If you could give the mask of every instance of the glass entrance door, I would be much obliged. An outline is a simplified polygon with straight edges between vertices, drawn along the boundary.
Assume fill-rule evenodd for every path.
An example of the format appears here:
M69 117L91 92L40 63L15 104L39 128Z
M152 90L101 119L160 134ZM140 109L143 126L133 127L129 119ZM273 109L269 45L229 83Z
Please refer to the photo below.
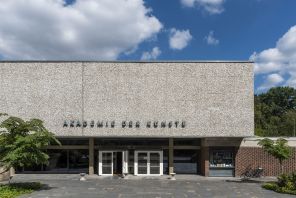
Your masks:
M109 151L102 151L101 154L101 158L100 156L101 162L101 175L112 175L113 173L113 152Z
M162 175L163 171L163 152L161 151L135 151L135 175Z
M98 163L99 161L98 167L98 171L99 175L104 175L123 174L127 174L128 172L128 151L124 151L122 150L116 151L99 151L99 156Z
M138 155L138 174L148 174L148 153L146 152L139 152Z
M150 161L150 174L160 174L160 153L156 152L151 152L149 157Z

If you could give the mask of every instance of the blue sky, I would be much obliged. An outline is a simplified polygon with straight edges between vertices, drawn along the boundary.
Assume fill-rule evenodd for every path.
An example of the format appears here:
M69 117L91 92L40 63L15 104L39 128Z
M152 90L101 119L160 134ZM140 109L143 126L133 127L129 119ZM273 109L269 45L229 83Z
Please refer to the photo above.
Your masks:
M5 60L139 60L247 60L255 60L255 89L257 93L265 91L274 86L296 86L296 26L296 4L296 0L158 0L118 0L114 1L106 0L66 0L32 0L22 1L13 0L0 4L0 15L5 17L0 18L0 59Z

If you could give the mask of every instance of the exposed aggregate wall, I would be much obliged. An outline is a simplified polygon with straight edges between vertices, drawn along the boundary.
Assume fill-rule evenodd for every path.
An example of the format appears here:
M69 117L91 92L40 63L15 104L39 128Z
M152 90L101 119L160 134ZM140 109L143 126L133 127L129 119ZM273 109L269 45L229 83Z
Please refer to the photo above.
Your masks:
M244 62L0 62L0 111L25 118L39 118L45 121L45 125L58 136L134 137L237 137L252 136L254 132L253 93L253 68L252 63ZM64 121L70 122L71 120L88 121L88 127L63 127ZM121 128L122 121L133 121L133 127ZM158 127L146 128L147 121L158 121ZM97 121L108 121L108 127L97 128ZM168 128L168 121L179 121L178 127ZM166 122L166 128L159 127L162 121ZM115 128L110 127L110 121L115 121ZM89 125L91 120L95 121L94 128ZM180 124L183 120L186 124L184 129ZM134 127L139 120L140 128Z

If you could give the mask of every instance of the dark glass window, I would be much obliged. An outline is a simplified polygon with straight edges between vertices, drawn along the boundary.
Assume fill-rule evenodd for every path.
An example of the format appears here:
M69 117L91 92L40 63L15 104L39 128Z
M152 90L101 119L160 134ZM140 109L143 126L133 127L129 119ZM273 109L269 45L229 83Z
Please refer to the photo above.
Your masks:
M89 167L88 166L89 161L88 156L88 150L61 150L49 149L46 151L49 156L49 164L47 165L33 166L34 167L17 168L18 173L19 172L26 171L40 171L59 172L69 172L73 173L80 172L87 172Z
M234 167L233 152L232 150L211 150L210 155L210 167Z
M65 170L67 169L67 150L47 150L47 152L49 156L49 162L48 166L46 166L45 170L48 171Z
M62 145L87 145L89 144L89 140L87 139L66 139L60 138L59 141L60 141Z
M174 172L178 174L197 174L198 170L197 168L198 164L197 165L198 154L197 156L198 152L197 150L174 150Z
M193 139L174 139L174 146L200 146L200 139L195 139L191 138Z
M69 155L69 168L71 169L75 169L84 170L84 171L88 169L89 158L88 157L88 150L70 150Z
M163 174L168 174L169 170L168 165L168 150L166 149L167 150L163 150Z
M111 139L105 138L107 139L96 139L95 141L95 145L103 146L108 147L115 147L113 146L122 147L134 147L149 146L150 148L153 147L157 148L165 146L168 146L168 139Z
M128 153L128 173L130 174L134 174L134 150L129 150Z
M30 167L24 167L23 170L26 171L42 171L43 170L43 166L45 165L34 165ZM21 168L20 170L22 170Z
M233 149L229 148L212 148L210 151L210 159L209 161L210 165L209 176L213 176L217 177L222 176L230 177L234 176L234 154Z

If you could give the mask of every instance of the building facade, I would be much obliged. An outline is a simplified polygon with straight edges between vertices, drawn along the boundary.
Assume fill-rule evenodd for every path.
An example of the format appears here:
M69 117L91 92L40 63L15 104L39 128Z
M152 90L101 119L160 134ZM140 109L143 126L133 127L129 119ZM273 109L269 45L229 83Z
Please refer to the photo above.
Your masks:
M210 62L93 62L81 61L67 62L63 61L29 62L5 61L0 63L0 96L1 100L0 111L26 119L38 118L44 121L46 127L60 139L62 146L53 145L45 148L50 156L50 162L48 166L28 167L16 171L79 172L102 175L124 174L145 175L160 175L172 173L181 174L199 174L207 176L234 176L241 173L240 162L238 154L246 152L241 147L244 138L254 136L253 66L251 62Z

